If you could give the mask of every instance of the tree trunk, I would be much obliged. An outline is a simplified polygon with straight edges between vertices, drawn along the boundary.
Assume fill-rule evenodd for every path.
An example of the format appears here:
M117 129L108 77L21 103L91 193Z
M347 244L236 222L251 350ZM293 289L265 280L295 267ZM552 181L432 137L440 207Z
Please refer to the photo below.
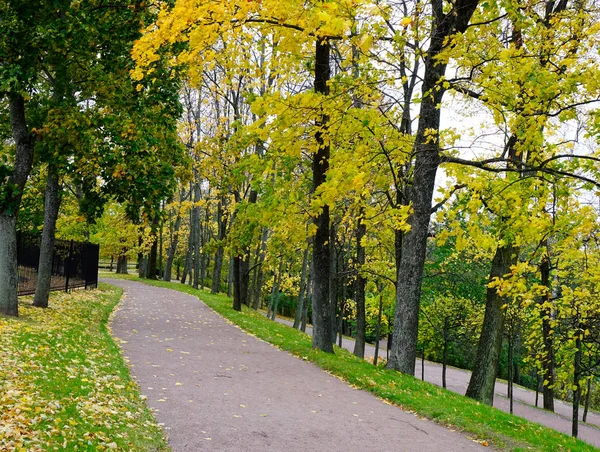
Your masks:
M237 311L241 311L242 307L240 289L240 267L239 262L241 258L240 256L233 256L233 273L232 277L233 283L233 309Z
M513 395L513 337L512 332L508 337L508 385L507 383L508 390L509 406L509 410L510 414L513 414L513 406L514 402Z
M222 270L224 253L223 242L225 238L227 229L227 219L223 217L223 207L222 202L219 202L217 210L217 223L218 233L217 238L218 242L216 251L215 252L213 272L212 280L211 293L215 294L220 292L221 274Z
M440 164L438 133L440 128L440 107L445 89L439 83L445 75L447 64L437 58L447 44L447 37L453 34L464 32L479 2L478 0L462 0L459 7L454 7L445 14L441 0L433 0L432 4L433 22L429 48L425 57L421 102L418 127L413 148L415 160L412 185L408 191L408 201L412 204L413 213L409 218L410 231L404 235L400 268L397 278L397 288L393 340L388 367L414 376L417 347L418 328L421 288L433 195L437 170Z
M117 264L116 273L119 274L128 274L128 262L127 255L123 254L122 254L118 256L117 260Z
M554 355L552 329L551 322L552 308L550 280L550 260L546 254L540 263L541 283L546 289L546 294L539 299L540 309L540 314L542 318L543 355L542 364L542 376L544 381L543 388L543 408L550 411L554 412L554 396L553 392L554 382L554 364L555 360Z
M281 257L280 260L277 274L273 290L271 302L272 307L271 312L271 320L275 320L276 318L279 300L280 287L282 276L283 261L283 257Z
M357 271L355 296L356 306L356 326L357 328L355 340L354 354L359 357L364 359L365 344L366 324L365 290L366 280L361 274L366 258L366 253L362 241L366 234L366 226L363 220L364 212L360 209L356 232L357 250Z
M143 242L143 239L140 231L139 233L138 240L138 245L140 248L140 252L139 250L137 258L138 272L138 277L141 278L145 278L147 275L147 258L146 258L141 250L141 246Z
M581 350L582 344L580 332L584 329L578 328L575 344L576 344L576 350L574 358L573 397L573 402L572 407L573 411L572 418L572 436L576 438L578 437L579 409L581 390L580 384L581 372L581 358L582 354Z
M380 345L380 335L381 327L382 313L383 301L382 303L383 295L380 289L379 305L377 321L376 328L376 340L375 344L374 363L375 367L377 364Z
M307 279L307 284L306 297L304 301L303 307L302 320L300 330L305 333L308 319L308 306L309 308L308 297L312 300L313 296L313 289L312 278L313 272L312 259L309 265L309 269Z
M241 303L249 307L250 305L249 299L250 273L249 269L250 267L249 253L245 253L242 257L240 261L240 277Z
M331 340L334 345L336 341L336 332L337 328L336 317L338 304L337 303L338 296L337 285L338 280L337 277L337 267L336 238L336 227L333 221L329 229L329 251L330 255L329 280L329 305L331 310L330 314L331 328Z
M229 263L228 268L229 266L228 275L228 287L227 296L231 298L233 290L234 272L234 258L233 256L229 256Z
M27 125L25 115L25 105L23 96L10 93L9 98L10 122L13 137L16 147L12 173L8 179L8 183L0 185L0 276L0 313L12 316L18 316L18 276L16 218L20 206L22 193L33 163L34 149L34 136L30 132Z
M585 401L584 410L582 420L584 423L587 422L587 417L590 403L591 387L591 383L592 379L590 378L589 378L587 383L587 387Z
M178 212L178 209L175 209L177 217L175 221L172 240L168 251L167 258L165 265L163 276L163 281L171 281L172 277L172 269L173 263L177 250L179 238L179 232L181 224L181 217ZM180 200L180 202L183 201L183 195Z
M446 65L436 61L434 54L428 54L426 61L426 71L423 86L423 99L421 104L419 125L414 147L416 157L413 184L409 192L409 197L413 207L413 212L409 219L410 231L404 235L399 272L397 276L396 302L394 319L393 342L387 367L414 376L417 348L418 326L422 278L424 267L433 194L437 169L440 163L438 138L428 137L428 131L439 130L440 120L440 111L438 107L442 100L443 90L436 91L437 83L445 73Z
M192 282L192 273L193 251L193 230L192 232L193 224L192 217L194 216L190 212L190 231L188 237L188 242L187 246L186 257L182 274L181 283L185 285L188 275Z
M312 347L333 354L332 333L332 310L330 301L329 278L331 256L329 248L329 205L324 205L318 215L314 219L316 230L313 245L313 278L312 311L313 328ZM313 182L313 192L317 191L320 186L326 181L326 175L329 165L330 146L326 133L329 121L328 115L322 114L317 120L315 137L317 146L317 150L313 158L312 166ZM330 78L330 42L326 38L317 40L315 48L315 73L314 84L315 92L325 96L329 94L328 82Z
M448 333L444 332L443 356L442 359L442 386L445 390L447 387L446 377L447 373L447 361L448 339L447 334Z
M297 304L293 328L298 329L300 328L302 319L302 314L304 309L304 305L306 288L308 265L308 255L309 249L306 247L303 254L303 257L301 273L300 288Z
M33 306L47 308L51 284L55 237L56 223L60 207L61 199L61 185L58 170L53 164L48 164L48 171L45 195L44 216L44 223L41 244L37 278Z
M1 211L0 216L0 276L0 310L0 314L14 316L18 316L18 274L17 251L16 222L16 217Z
M495 382L499 357L501 349L504 325L504 313L502 306L506 303L506 299L498 294L497 289L488 287L486 294L486 308L474 367L467 390L465 395L489 405L493 404ZM490 269L489 284L497 278L501 278L510 272L510 267L516 263L518 248L508 245L497 247Z
M150 251L148 258L148 264L146 278L154 280L158 279L157 278L157 269L158 247L157 232L159 219L158 218L159 213L155 211L152 221L151 228L151 232L153 239L152 245Z
M199 183L197 180L194 184L193 193L194 206L192 212L192 221L193 223L191 228L193 249L193 267L194 271L193 278L193 288L198 289L200 282L200 269L201 265L200 258L201 260L200 240L201 231L200 222L200 208L199 204L201 195Z

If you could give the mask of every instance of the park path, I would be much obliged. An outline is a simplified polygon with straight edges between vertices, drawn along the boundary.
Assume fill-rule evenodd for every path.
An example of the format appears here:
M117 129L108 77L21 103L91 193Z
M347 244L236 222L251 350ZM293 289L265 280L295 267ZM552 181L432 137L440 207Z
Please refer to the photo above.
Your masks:
M555 414L535 407L535 391L515 385L513 411L515 415L546 426L567 434L571 435L571 428L572 404L555 399ZM589 411L586 425L580 422L579 429L579 438L595 446L600 448L600 413ZM447 367L447 389L460 394L465 394L470 378L470 371L451 367ZM509 402L507 395L507 382L497 381L495 387L494 406L506 412L510 411ZM442 368L441 364L425 361L424 370L425 381L442 386ZM354 347L354 340L343 336L342 347L353 353ZM366 343L365 356L373 357L375 352L374 346ZM415 376L421 379L421 359L416 362ZM294 324L285 318L277 318L277 322L290 326ZM382 341L379 352L379 356L386 357L386 351ZM306 333L312 335L312 329L307 325ZM580 420L584 412L580 408ZM542 397L540 393L540 405Z
M112 332L118 339L131 367L131 372L166 433L173 451L275 451L304 452L314 450L347 452L371 450L392 451L455 451L484 450L484 447L461 434L382 402L368 393L354 389L316 367L251 336L222 318L193 296L126 280L105 280L124 289L123 299L111 322Z

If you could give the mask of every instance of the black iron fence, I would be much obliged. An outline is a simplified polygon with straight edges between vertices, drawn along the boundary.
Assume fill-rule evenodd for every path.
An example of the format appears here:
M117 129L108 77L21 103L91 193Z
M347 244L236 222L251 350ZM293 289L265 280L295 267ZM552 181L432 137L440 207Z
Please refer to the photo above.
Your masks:
M51 291L58 291L62 290L67 291L74 288L97 288L98 275L99 245L57 239L55 242L52 262ZM36 286L40 252L41 238L19 234L17 244L19 282L18 287L18 295L34 294Z

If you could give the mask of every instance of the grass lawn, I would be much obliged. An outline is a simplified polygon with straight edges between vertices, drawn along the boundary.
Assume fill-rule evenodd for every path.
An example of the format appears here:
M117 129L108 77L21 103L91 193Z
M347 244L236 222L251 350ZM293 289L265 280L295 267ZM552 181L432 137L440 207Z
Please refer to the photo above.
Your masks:
M107 329L107 322L123 291L113 286L101 284L99 289L88 291L79 290L68 293L52 293L48 309L32 308L31 297L20 298L20 318L0 317L0 451L86 451L109 450L132 451L169 451L162 432L129 375L128 368Z
M588 444L553 430L480 403L437 386L397 372L374 366L344 350L336 347L334 355L312 349L311 337L287 326L266 319L264 315L246 308L241 312L233 311L231 299L223 295L212 295L207 291L196 290L187 285L160 281L140 280L136 277L110 274L105 277L123 277L140 281L153 285L177 290L197 296L214 310L245 330L262 339L305 360L313 362L331 374L347 382L354 387L369 391L388 403L397 405L422 417L431 419L452 429L457 429L481 443L501 450L572 451L592 451L597 449Z

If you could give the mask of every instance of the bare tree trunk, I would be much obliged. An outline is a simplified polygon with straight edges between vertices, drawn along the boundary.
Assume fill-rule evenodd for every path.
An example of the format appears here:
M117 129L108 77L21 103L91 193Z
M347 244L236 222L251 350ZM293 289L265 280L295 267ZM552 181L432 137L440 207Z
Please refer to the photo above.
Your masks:
M499 355L501 350L504 325L504 313L502 306L506 303L506 299L498 294L497 288L488 288L486 294L486 308L474 367L467 390L465 395L489 405L493 404L494 391ZM515 264L517 259L518 249L508 244L498 247L492 262L489 278L490 283L497 278L501 278L510 272L511 266Z
M152 218L151 233L153 237L153 241L148 258L148 265L146 278L154 280L157 279L157 268L158 246L157 234L158 224L158 217L159 213L157 211Z
M313 296L313 285L312 278L313 272L312 259L309 265L309 270L307 279L307 283L306 298L304 302L303 308L302 319L300 330L305 333L308 319L308 306L309 308L308 297L312 300Z
M513 407L514 403L513 394L513 337L512 330L508 336L508 385L507 383L508 390L509 406L509 410L510 414L513 414Z
M306 247L303 254L302 268L301 270L300 289L297 304L293 328L299 329L301 324L302 318L302 313L304 309L305 294L306 290L306 285L308 266L308 247Z
M543 405L544 409L554 412L554 395L553 391L554 383L554 364L555 360L554 355L553 339L551 321L552 310L551 305L551 299L552 293L550 285L550 262L548 256L545 256L540 264L541 283L546 289L546 293L539 301L541 309L542 325L543 349L544 355L542 360L543 378L548 383L543 385Z
M140 250L138 253L138 257L137 261L138 267L138 277L141 278L145 278L147 275L147 259L145 255L143 253L140 248ZM141 246L143 242L142 234L143 233L139 232L138 241L138 246L141 247Z
M283 261L283 257L280 257L280 260L276 277L272 293L271 304L272 308L271 309L271 320L275 320L276 318L279 301L280 286L282 277Z
M200 258L201 258L200 241L201 230L200 225L200 208L198 204L200 201L201 195L199 182L195 180L193 191L194 206L192 212L192 220L193 224L191 228L193 248L193 267L194 271L193 278L193 288L198 289L200 282L200 265L201 267Z
M233 289L234 273L234 260L233 256L230 256L229 259L228 281L228 289L227 293L228 297L232 296Z
M188 242L187 246L186 257L182 274L181 283L185 285L188 275L192 282L192 273L193 251L193 209L190 213L190 229L188 237Z
M179 214L178 209L175 209L175 215L177 215L174 226L173 230L173 234L172 238L168 252L163 275L163 281L171 281L172 277L172 269L173 263L177 250L179 238L179 232L181 225L181 217ZM180 197L180 203L184 201L184 197L183 192Z
M217 208L217 227L218 231L217 240L217 248L215 252L213 272L211 293L215 294L220 292L221 274L222 270L224 253L223 242L225 238L227 229L227 219L223 217L223 206L222 201L220 201Z
M0 276L0 309L0 313L11 316L18 316L18 298L17 294L18 288L17 240L16 231L16 216L2 212L0 215Z
M34 149L34 136L29 131L25 117L25 105L23 96L11 93L9 99L10 122L13 136L16 147L12 173L8 179L8 184L0 186L2 194L0 201L0 276L0 313L11 316L18 316L18 271L16 225L16 217L20 207L22 192L33 163Z
M587 417L589 408L591 391L591 383L592 379L590 378L587 383L587 387L585 400L584 411L582 420L584 423L587 422Z
M437 134L432 138L431 131L439 132L440 126L440 107L445 89L440 88L440 82L445 75L447 64L439 60L437 56L446 48L448 36L465 31L478 4L479 0L463 0L458 7L444 14L442 0L433 0L432 4L433 24L429 48L425 58L422 91L423 95L420 107L418 127L413 148L415 159L412 184L408 192L408 201L412 204L413 212L408 221L411 228L404 238L399 272L397 276L397 288L393 340L388 367L414 376L416 356L422 278L425 261L428 232L437 170L441 162Z
M378 314L376 328L376 340L375 344L374 363L375 367L377 364L380 345L381 319L382 321L383 294L380 289L379 303Z
M357 310L356 315L356 325L357 329L355 339L354 355L364 359L365 344L366 326L365 288L366 284L366 279L361 275L362 269L365 263L366 253L362 241L366 234L366 226L363 221L364 210L360 208L358 222L356 231L357 251L357 271L355 295L356 306Z
M52 273L52 266L53 262L56 224L61 202L61 187L58 170L53 164L49 163L45 196L44 215L44 223L41 244L36 288L33 302L33 306L47 308L50 290Z
M337 288L338 288L337 267L338 262L336 250L336 228L335 223L330 224L329 250L330 254L329 283L329 300L331 312L330 311L331 329L331 341L334 345L336 341L336 334L337 326L336 321L338 293Z
M332 336L332 310L330 300L329 276L330 268L329 232L330 222L328 205L324 205L320 213L314 219L316 230L313 245L313 278L312 311L313 323L312 346L326 352L333 353ZM326 174L329 167L330 146L326 134L329 121L328 115L322 113L316 122L316 135L317 150L313 158L312 168L313 178L313 193L326 181ZM331 45L327 39L317 39L315 47L315 73L314 84L315 92L325 96L329 94L328 82L330 78L330 55Z
M261 307L262 295L262 288L264 276L263 266L266 254L266 250L268 234L268 230L266 228L262 230L261 239L260 252L257 257L258 261L256 265L257 275L256 282L254 290L254 297L252 307L255 311Z
M128 261L127 256L126 254L122 254L118 256L117 260L117 264L116 273L119 274L128 274Z
M572 407L573 411L572 418L572 436L576 438L578 437L579 409L581 390L580 384L581 374L581 360L582 354L581 349L582 343L579 332L583 330L580 327L576 337L576 350L574 358L573 397L573 402Z
M447 373L447 359L448 343L448 339L446 331L445 330L444 335L443 353L442 362L442 386L445 390L447 387L447 383L446 379Z
M240 263L241 259L241 256L233 256L233 273L232 277L233 281L233 309L237 311L242 311L241 286L240 284L241 280L241 267Z

